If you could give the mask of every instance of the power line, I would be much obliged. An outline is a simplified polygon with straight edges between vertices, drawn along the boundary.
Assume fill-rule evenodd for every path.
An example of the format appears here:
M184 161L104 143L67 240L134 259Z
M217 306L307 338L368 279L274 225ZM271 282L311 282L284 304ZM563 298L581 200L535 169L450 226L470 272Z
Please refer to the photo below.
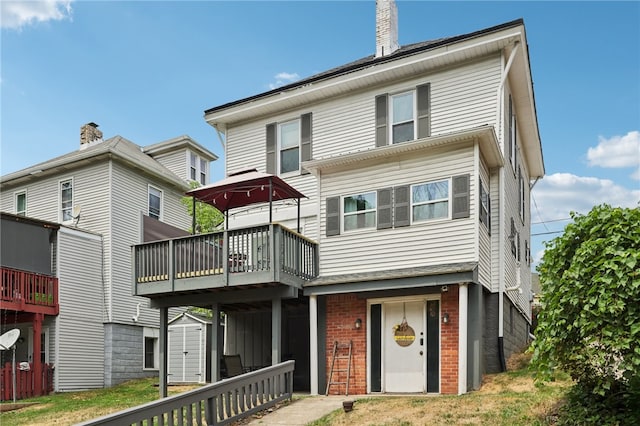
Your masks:
M561 219L557 219L544 221L536 222L532 222L531 225L535 225L540 224L557 222L564 221L568 221L573 219L571 218L563 218Z
M563 233L564 231L560 230L562 231L553 231L545 232L530 234L532 236L536 236L545 235L554 234Z
M540 223L542 223L547 231L549 231L548 227L546 225L545 221L543 220L538 208L537 203L534 196L533 197L533 193L531 193L531 198L535 207L537 213L541 221Z

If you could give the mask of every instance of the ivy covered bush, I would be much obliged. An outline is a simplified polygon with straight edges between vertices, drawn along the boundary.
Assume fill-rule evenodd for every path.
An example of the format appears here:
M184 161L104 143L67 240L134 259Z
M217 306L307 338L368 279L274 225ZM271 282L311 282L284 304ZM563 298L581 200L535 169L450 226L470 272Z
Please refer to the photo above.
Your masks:
M546 250L538 269L540 275L542 308L538 317L532 364L540 379L551 379L556 369L569 373L576 383L563 410L563 422L570 424L640 424L640 208L621 208L602 205L594 207L587 215L572 213L573 222L566 227L563 235L546 244Z

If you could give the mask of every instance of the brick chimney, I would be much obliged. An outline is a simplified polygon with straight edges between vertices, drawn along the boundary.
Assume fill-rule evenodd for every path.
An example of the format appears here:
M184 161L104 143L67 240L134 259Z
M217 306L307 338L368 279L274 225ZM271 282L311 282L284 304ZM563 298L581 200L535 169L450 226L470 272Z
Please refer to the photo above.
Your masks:
M98 124L91 122L81 126L80 132L80 144L82 149L92 142L98 140L102 140L103 134L98 128Z
M398 39L398 30L397 7L394 0L376 0L376 57L382 57L393 53L399 48Z

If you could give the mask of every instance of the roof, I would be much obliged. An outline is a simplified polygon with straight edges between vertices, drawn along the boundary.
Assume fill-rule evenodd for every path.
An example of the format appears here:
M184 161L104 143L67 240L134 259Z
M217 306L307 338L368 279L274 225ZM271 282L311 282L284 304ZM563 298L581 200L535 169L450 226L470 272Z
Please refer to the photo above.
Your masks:
M470 33L415 43L402 46L397 50L391 54L379 57L371 55L317 74L312 76L278 88L249 97L234 101L205 110L205 114L229 108L229 107L263 98L313 83L319 81L335 77L369 67L375 65L396 60L408 56L454 43L473 38L486 34L508 28L525 24L522 18Z
M514 54L511 68L509 81L519 118L518 127L524 131L521 137L523 156L532 179L542 177L544 173L544 165L529 58L529 52L523 20L519 19L461 35L425 41L403 46L391 54L381 57L369 56L272 90L207 109L205 113L205 120L219 131L223 131L236 124L277 115L287 111L306 109L313 105L342 96L346 93L378 88L420 75L428 75L432 72L480 58L501 54L506 58Z
M188 191L186 195L194 197L199 200L212 205L222 212L235 208L255 204L294 198L298 199L306 197L277 176L259 172L255 169L248 169L230 175L226 179Z
M218 156L204 147L187 135L182 135L177 137L151 145L146 146L142 148L143 152L151 156L159 155L167 152L174 151L181 148L187 148L196 152L202 157L210 161L214 161L218 159Z
M140 146L120 136L115 136L102 142L91 144L84 149L80 149L4 176L0 177L0 187L21 183L35 179L39 179L43 176L53 174L74 167L79 167L90 164L100 158L115 157L127 163L133 168L140 169L184 190L189 188L188 184L168 169L143 152Z

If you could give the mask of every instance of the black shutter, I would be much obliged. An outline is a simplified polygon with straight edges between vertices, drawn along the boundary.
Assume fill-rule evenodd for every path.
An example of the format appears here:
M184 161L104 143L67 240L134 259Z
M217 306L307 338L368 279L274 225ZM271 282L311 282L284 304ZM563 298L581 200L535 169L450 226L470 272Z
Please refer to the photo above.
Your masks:
M514 134L513 123L514 125L513 115L513 111L512 98L509 94L508 109L508 122L509 120L508 129L508 140L507 155L511 163L512 161L512 147Z
M312 113L308 113L301 116L301 161L307 161L312 159ZM309 174L309 172L301 167L301 174Z
M270 174L277 174L276 167L276 123L272 123L266 125L266 172Z
M424 138L430 136L430 84L426 84L417 86L417 108L418 130L418 134L417 138Z
M399 186L394 188L394 227L401 227L410 225L410 188L407 184L406 186Z
M454 176L452 179L452 193L453 197L452 216L453 219L467 218L470 214L469 191L470 181L470 177L469 173L464 175Z
M388 136L387 124L388 116L388 94L377 96L375 100L376 130L375 138L376 140L376 147L386 146L388 144L387 140Z
M327 197L326 200L326 236L340 235L340 197Z
M377 229L382 229L391 228L393 224L392 221L392 188L386 188L384 189L379 189L377 192Z

